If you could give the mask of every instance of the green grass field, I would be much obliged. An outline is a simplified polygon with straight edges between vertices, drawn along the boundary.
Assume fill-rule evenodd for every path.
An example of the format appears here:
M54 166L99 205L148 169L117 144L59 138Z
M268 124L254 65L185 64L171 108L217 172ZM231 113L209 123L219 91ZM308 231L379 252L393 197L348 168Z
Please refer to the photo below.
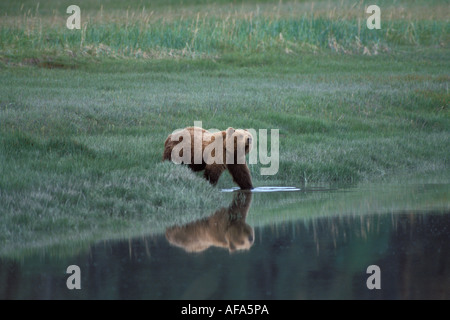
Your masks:
M82 30L69 30L65 27L66 9L73 1L1 1L0 10L0 255L14 250L101 239L124 234L160 231L170 224L186 222L210 213L220 205L228 205L229 199L218 190L234 186L229 175L224 175L215 188L186 168L161 161L164 139L174 130L202 121L204 128L229 128L280 129L280 169L275 176L260 176L260 164L250 166L255 186L373 182L403 176L437 175L447 182L449 177L450 133L449 93L450 73L450 28L448 2L441 1L380 1L382 30L366 29L366 2L346 1L288 2L250 1L246 2L208 1L157 1L146 4L140 1L85 1L81 3Z

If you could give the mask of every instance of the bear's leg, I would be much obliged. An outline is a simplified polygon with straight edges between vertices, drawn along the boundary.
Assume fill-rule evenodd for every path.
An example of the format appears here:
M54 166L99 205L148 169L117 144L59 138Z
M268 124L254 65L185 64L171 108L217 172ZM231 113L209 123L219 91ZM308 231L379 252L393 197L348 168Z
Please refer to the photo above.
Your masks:
M245 164L228 164L227 167L232 177L234 182L243 190L248 190L253 188L250 172L248 166Z
M228 209L228 212L230 216L237 217L241 219L245 220L251 204L252 200L252 193L250 192L244 191L240 191L236 193L235 194L233 200L233 201Z
M216 185L221 175L226 168L226 167L222 165L213 164L211 165L206 165L204 175L205 179L207 179L212 185Z
M169 135L165 142L163 156L163 161L167 160L170 161L171 161L171 153L174 145L175 144L171 143L171 135Z

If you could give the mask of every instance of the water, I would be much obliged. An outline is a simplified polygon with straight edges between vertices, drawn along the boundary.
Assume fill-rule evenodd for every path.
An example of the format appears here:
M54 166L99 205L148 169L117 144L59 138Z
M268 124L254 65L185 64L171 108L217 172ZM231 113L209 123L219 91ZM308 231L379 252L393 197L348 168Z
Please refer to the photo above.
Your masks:
M407 186L372 187L352 189L302 188L296 192L233 192L230 196L230 206L213 212L209 217L180 226L169 227L164 234L95 243L87 250L69 255L53 254L43 249L20 258L0 258L0 299L272 299L450 299L450 217L448 184L417 184ZM81 290L68 290L66 268L74 263L81 269ZM379 266L379 289L369 289L367 268L372 265Z
M274 186L270 186L268 187L257 187L251 190L252 193L269 192L284 192L301 191L301 189L297 187L286 187ZM233 188L227 189L223 189L220 191L225 192L235 192L240 190L238 186Z

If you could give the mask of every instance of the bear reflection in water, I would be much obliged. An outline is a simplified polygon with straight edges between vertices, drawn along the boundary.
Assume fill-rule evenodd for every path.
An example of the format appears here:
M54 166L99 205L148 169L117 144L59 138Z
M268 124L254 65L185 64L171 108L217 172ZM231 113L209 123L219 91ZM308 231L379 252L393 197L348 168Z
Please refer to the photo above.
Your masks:
M218 210L212 215L206 218L192 222L182 226L177 226L171 227L166 230L166 238L171 244L182 248L188 252L201 252L212 246L228 249L230 253L239 250L248 250L253 245L254 239L254 231L252 227L245 222L251 203L252 196L251 192L245 191L239 191L235 193L232 204L227 208L222 208Z

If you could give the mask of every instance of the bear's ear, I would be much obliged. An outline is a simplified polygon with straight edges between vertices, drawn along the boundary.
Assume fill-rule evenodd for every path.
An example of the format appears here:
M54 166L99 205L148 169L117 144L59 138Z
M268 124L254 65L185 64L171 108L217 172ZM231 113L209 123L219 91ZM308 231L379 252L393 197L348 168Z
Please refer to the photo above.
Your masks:
M231 127L230 127L226 130L226 133L228 136L232 135L235 131L235 129Z

